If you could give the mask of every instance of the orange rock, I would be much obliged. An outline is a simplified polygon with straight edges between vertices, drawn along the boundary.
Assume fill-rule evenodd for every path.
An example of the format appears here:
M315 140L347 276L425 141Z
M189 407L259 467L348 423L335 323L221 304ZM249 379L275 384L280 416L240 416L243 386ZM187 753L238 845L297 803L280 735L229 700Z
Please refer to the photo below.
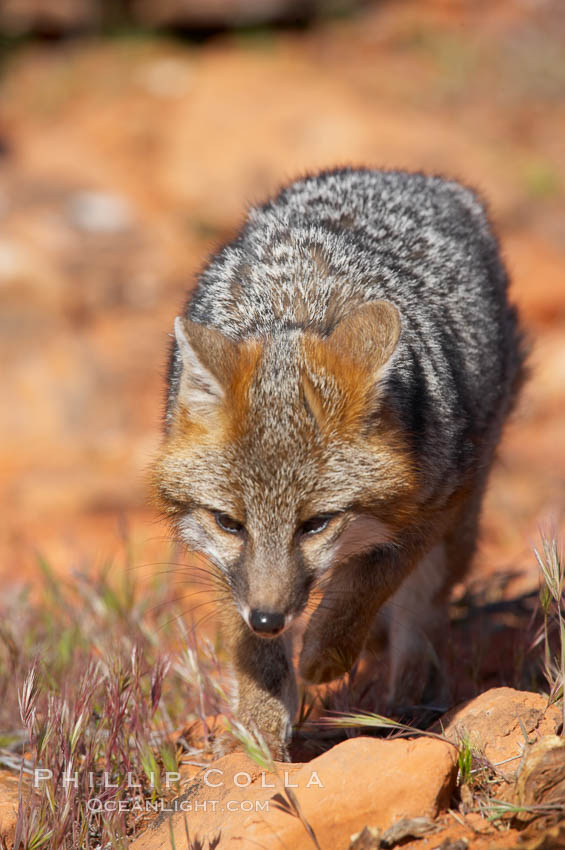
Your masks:
M18 775L7 771L0 771L0 842L2 846L11 847L14 838L18 807Z
M556 706L548 706L546 698L539 694L503 687L490 690L447 713L440 722L446 737L455 742L468 738L472 747L485 756L501 774L509 777L517 772L526 740L522 729L522 725L530 743L542 736L555 733L560 721L560 712Z
M197 776L185 794L176 801L177 812L172 815L172 828L177 847L186 843L184 807L191 839L203 841L221 835L219 847L272 846L273 836L277 836L278 845L292 847L308 845L309 841L303 824L292 810L292 803L284 793L285 780L294 795L306 820L314 831L321 846L348 847L352 835L361 831L366 824L384 830L403 817L427 816L435 817L442 808L448 805L456 776L456 750L446 743L428 738L386 740L355 738L344 742L307 764L278 764L278 775L265 773L243 754L232 754L218 761ZM171 847L169 815L162 816L131 845L132 850L163 850Z
M549 812L551 820L563 820L560 816L565 805L565 738L554 735L547 735L537 741L528 751L521 769L515 792L516 801L520 806L528 808L544 806L553 807L553 812ZM525 811L518 814L518 818L527 821L539 816L539 812Z

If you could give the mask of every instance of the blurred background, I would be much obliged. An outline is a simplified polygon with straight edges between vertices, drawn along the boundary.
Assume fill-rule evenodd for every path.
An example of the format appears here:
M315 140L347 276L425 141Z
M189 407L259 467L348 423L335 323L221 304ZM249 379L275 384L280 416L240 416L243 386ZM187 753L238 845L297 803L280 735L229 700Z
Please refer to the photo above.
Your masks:
M2 379L0 465L2 484L0 573L3 580L34 579L38 551L60 572L111 558L127 535L136 558L148 559L164 547L164 532L148 504L145 471L159 443L166 357L172 322L207 255L234 232L246 206L304 171L341 164L399 167L445 173L477 187L488 198L513 280L513 292L533 341L532 377L512 425L508 428L485 508L483 544L476 570L484 575L510 569L521 588L538 583L531 550L541 524L561 524L565 484L565 2L553 0L183 0L0 0L0 311Z

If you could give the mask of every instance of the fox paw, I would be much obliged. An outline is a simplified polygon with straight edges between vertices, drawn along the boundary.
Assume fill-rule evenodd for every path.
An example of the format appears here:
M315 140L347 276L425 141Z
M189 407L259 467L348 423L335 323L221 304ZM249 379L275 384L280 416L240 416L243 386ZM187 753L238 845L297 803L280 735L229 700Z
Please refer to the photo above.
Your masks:
M217 760L225 756L234 752L243 750L242 744L229 733L225 732L213 738L211 745L211 749L213 760Z

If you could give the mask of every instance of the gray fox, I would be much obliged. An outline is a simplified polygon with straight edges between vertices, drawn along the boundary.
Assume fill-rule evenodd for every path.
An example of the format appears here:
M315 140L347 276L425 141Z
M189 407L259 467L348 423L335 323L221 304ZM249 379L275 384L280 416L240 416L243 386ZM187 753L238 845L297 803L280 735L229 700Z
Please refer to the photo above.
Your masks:
M177 318L170 362L163 446L152 471L157 500L188 547L206 555L218 579L221 612L237 679L237 709L243 723L257 726L277 759L285 759L297 699L290 640L298 616L309 610L299 662L300 676L313 683L328 682L349 670L364 646L378 643L386 629L390 650L389 699L394 703L420 698L436 671L446 620L448 590L466 571L476 545L480 505L497 443L524 376L525 352L516 312L507 299L507 275L483 205L474 192L454 181L418 173L344 168L297 179L264 204L252 207L238 236L208 260L183 316Z

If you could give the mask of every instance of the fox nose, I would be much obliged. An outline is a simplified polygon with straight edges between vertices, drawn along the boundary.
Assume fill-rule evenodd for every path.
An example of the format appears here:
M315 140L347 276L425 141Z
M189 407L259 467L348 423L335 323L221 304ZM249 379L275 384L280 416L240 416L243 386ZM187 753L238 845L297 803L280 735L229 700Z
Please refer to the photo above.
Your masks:
M254 632L258 634L272 637L277 635L283 630L285 623L285 617L282 613L262 611L255 609L251 609L249 616L249 623Z

